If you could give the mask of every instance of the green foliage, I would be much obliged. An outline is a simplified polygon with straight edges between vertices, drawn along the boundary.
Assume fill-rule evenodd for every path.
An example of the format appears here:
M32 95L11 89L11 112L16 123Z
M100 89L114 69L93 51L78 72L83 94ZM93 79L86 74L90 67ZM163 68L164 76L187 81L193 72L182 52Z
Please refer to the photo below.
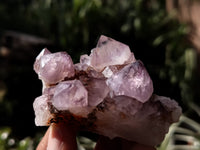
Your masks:
M0 150L31 150L36 149L33 147L37 144L33 142L36 142L37 140L37 139L36 137L34 141L32 141L34 140L29 137L25 138L26 139L19 140L13 137L12 137L11 133L11 129L8 127L2 127L0 130Z
M95 148L96 142L92 141L92 140L82 136L78 136L77 139L78 146L78 150L93 150Z
M11 131L9 128L2 128L0 131L0 148L1 150L5 150L9 148L7 147L11 145L8 144L12 142L9 142L9 141L8 137Z
M36 147L38 143L41 139L42 135L41 134L37 134L34 138L28 137L25 138L21 140L18 139L13 137L12 134L11 129L8 127L1 127L0 130L0 150L34 150ZM77 137L78 149L79 150L93 150L95 146L95 142L85 137L79 136Z
M200 148L200 124L185 116L182 116L179 122L170 127L169 133L166 136L165 140L164 140L159 148L156 149L159 150L199 150Z

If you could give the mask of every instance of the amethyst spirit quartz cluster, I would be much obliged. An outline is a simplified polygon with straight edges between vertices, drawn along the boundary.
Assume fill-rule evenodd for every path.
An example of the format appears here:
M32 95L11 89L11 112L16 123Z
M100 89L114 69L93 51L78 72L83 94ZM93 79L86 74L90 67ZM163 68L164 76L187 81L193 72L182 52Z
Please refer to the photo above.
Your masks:
M161 143L171 124L178 121L181 114L181 109L178 105L177 102L166 97L153 94L153 83L144 65L140 60L136 60L134 55L128 46L108 37L102 35L97 44L96 48L92 49L89 56L85 54L80 57L80 63L74 64L70 56L65 52L50 53L45 47L37 57L34 64L34 69L38 76L42 80L43 86L42 95L36 98L33 104L35 115L35 124L38 126L46 126L61 121L78 126L82 130L92 132L112 138L119 137L131 141L137 142L142 144L154 146Z

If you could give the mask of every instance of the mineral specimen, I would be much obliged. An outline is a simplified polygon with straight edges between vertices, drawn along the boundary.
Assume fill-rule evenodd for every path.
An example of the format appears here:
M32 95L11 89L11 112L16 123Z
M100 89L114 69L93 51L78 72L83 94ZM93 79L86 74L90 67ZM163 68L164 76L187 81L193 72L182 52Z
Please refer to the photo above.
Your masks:
M36 117L35 122L37 126L43 126L61 121L78 126L80 130L84 130L92 132L112 138L119 137L130 141L134 141L143 144L154 146L159 144L163 139L171 124L178 121L181 114L181 109L175 101L169 98L153 94L153 83L144 65L140 60L136 60L133 53L130 50L128 46L115 40L105 36L101 36L98 42L97 47L92 50L90 55L82 55L80 58L80 63L73 64L71 57L65 52L51 53L46 49L42 50L36 59L34 66L34 69L43 83L43 94L34 101L33 105Z

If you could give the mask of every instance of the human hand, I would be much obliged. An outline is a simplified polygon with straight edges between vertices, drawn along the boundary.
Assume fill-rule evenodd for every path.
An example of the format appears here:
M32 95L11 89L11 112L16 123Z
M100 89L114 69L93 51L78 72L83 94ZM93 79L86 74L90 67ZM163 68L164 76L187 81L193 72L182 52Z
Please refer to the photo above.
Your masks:
M67 125L62 123L57 123L59 124L51 124L51 125L47 131L43 138L39 144L37 148L37 150L77 150L77 146L76 139L77 130ZM97 142L96 146L94 150L155 150L155 148L134 143L135 142L130 142L119 138L112 140L106 137L100 137L100 138Z

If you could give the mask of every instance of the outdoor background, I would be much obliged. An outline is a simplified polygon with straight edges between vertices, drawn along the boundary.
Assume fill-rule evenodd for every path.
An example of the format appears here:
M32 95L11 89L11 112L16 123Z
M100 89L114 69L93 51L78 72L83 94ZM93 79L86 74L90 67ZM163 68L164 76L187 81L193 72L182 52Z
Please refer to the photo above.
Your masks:
M41 83L33 69L33 65L35 58L43 48L47 47L51 52L62 51L67 51L71 56L74 62L78 62L80 55L85 53L89 54L91 49L95 47L98 39L101 35L105 35L129 45L136 58L142 60L152 78L154 85L154 93L175 99L182 106L184 116L187 121L183 118L181 124L180 122L168 136L175 141L169 143L169 137L160 148L163 150L172 150L177 146L182 146L183 150L189 148L184 146L193 146L194 150L200 150L200 125L198 124L200 115L200 67L200 4L200 0L159 0L53 0L1 0L0 3L0 150L5 150L9 149L16 150L30 150L34 149L47 127L36 127L34 121L34 113L32 105L35 98L41 94ZM81 137L77 140L83 145L80 148L89 150L95 144L87 139ZM179 137L177 140L177 132Z

